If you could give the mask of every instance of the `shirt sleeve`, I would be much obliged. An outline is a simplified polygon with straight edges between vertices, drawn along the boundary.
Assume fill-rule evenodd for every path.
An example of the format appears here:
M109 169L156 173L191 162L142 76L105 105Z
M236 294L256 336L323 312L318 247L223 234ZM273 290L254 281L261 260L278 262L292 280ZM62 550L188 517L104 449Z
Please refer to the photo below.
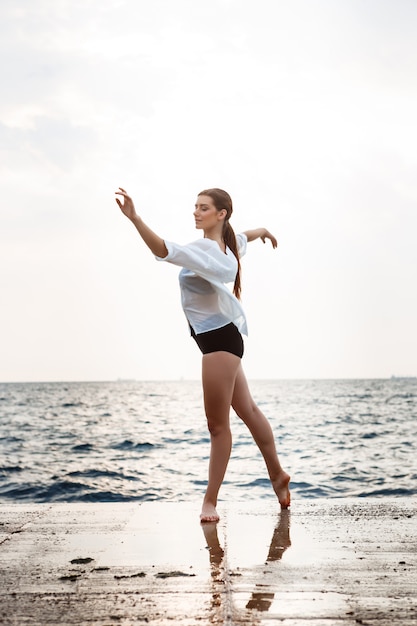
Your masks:
M247 250L247 238L246 234L242 233L241 233L237 235L236 234L236 239L238 250L239 257L241 257L245 255Z
M224 254L220 249L217 243L208 239L202 239L186 245L181 245L167 241L164 242L168 252L167 256L163 257L154 257L159 261L165 261L189 270L210 281L216 280L225 283L234 281L237 269L236 258L230 259L230 255Z

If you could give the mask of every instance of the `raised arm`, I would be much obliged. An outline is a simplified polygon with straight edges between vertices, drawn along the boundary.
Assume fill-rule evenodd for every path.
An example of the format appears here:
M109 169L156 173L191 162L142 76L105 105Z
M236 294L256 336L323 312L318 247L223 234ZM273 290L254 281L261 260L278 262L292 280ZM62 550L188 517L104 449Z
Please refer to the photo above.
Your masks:
M278 243L275 237L265 228L260 228L256 229L250 230L244 232L247 238L247 241L250 242L255 240L259 238L265 243L267 238L270 240L273 248L277 247Z
M115 192L118 195L123 197L123 202L118 198L116 196L116 201L124 215L133 223L142 239L155 256L163 258L167 256L168 252L164 240L157 235L147 226L136 212L133 201L132 200L125 190L119 187L119 191Z

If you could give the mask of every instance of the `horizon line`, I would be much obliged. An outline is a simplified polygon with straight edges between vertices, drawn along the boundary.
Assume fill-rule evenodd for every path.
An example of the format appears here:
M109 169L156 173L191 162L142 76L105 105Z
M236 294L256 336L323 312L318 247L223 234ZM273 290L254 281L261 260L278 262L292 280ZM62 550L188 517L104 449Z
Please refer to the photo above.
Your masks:
M30 380L20 380L0 381L0 384L58 384L81 383L128 383L145 382L160 383L173 382L201 382L200 378L191 378L179 377L177 378L163 378L159 379L135 378L95 379L82 379ZM367 380L371 381L380 380L417 380L417 376L412 375L404 376L391 375L383 377L379 376L375 377L369 376L326 377L302 377L258 378L247 378L251 381L331 381L354 380Z

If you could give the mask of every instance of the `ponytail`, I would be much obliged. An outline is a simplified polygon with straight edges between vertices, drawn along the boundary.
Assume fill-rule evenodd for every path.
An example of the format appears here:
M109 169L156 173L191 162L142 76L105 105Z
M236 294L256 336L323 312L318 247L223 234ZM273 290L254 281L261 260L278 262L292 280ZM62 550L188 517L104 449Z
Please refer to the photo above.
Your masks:
M223 239L225 244L233 253L237 260L238 267L233 288L233 292L236 298L240 300L241 290L241 281L240 277L241 267L238 251L236 237L234 231L229 222L227 218L224 223L223 232Z
M233 292L236 298L240 300L241 290L241 278L240 280L241 267L237 244L235 233L229 222L229 218L231 217L233 211L232 200L230 196L226 191L216 188L201 191L198 195L207 195L212 199L217 211L226 210L226 217L223 224L223 230L222 237L225 244L232 252L236 258L238 267L233 288Z

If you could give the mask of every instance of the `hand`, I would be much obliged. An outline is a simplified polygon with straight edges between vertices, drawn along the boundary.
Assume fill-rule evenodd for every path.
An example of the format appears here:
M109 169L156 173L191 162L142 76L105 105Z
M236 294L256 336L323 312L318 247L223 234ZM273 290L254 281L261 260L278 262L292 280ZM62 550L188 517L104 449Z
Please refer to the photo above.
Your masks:
M124 202L123 200L123 204L119 198L115 198L118 205L125 216L132 220L137 216L135 209L134 204L131 198L123 188L119 187L120 191L114 192L118 195L123 196Z
M272 246L274 249L277 248L278 243L276 238L266 229L264 229L264 232L260 237L264 244L265 243L267 238L268 239L271 241Z

